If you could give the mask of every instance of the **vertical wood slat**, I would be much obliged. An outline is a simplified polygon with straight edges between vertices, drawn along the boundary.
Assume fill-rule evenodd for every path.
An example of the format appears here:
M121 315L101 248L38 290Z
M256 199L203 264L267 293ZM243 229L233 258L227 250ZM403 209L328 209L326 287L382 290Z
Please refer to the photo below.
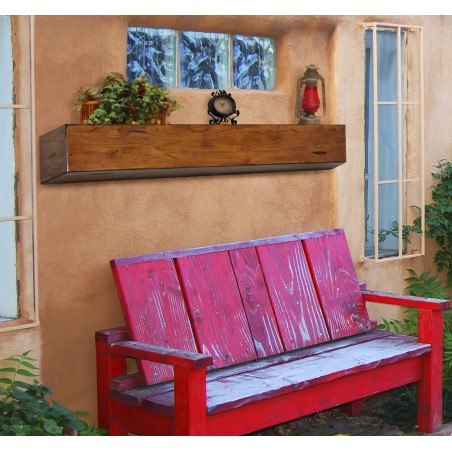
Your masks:
M339 232L335 235L302 240L303 245L326 321L332 340L366 331L371 330L373 326L370 321L365 305L346 239L343 232Z
M113 268L113 273L125 319L131 338L136 341L159 346L194 352L198 351L194 339L173 260L168 259L156 261L146 262L137 265L126 265ZM146 361L138 361L147 384L153 384L173 378L173 371L170 366Z
M176 262L194 332L200 353L212 356L214 367L222 367L247 361L257 358L252 338L235 278L228 252L220 252L177 258Z
M267 290L255 247L250 247L230 251L230 256L237 282L242 298L243 304L252 335L257 355L260 358L284 352L284 350L273 310Z
M321 310L300 241L295 241L256 247L274 310L282 340L286 351L324 342L329 340L328 331Z

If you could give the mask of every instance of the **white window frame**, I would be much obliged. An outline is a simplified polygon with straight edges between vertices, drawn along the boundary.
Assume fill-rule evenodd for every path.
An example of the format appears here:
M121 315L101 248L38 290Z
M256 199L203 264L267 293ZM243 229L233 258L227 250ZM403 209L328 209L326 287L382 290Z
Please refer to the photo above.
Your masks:
M17 297L18 309L18 316L14 318L3 318L0 322L0 333L39 326L37 280L37 251L36 208L36 154L35 145L36 141L35 128L34 100L35 96L34 77L34 16L11 16L11 22L15 22L18 26L27 28L27 42L20 42L20 46L29 46L29 56L23 57L14 64L29 65L25 68L21 66L20 84L27 83L29 92L29 102L25 103L0 104L0 110L5 109L19 111L24 110L30 112L30 121L19 132L21 136L27 136L27 144L20 144L24 147L20 153L27 156L26 161L22 158L20 162L21 168L26 168L26 174L31 176L31 180L27 180L27 186L31 188L23 193L15 193L17 197L26 197L27 209L23 212L18 212L14 215L0 217L0 224L4 222L13 222L18 225L28 223L28 231L20 229L22 234L27 234L27 242L29 246L25 247L22 239L21 248L17 253L17 243L15 244L17 261L20 265L22 279L27 286L26 294L19 293ZM22 35L17 33L17 40L23 39Z
M373 22L362 24L366 32L371 30L373 34L373 46L372 50L373 68L373 91L374 103L368 108L373 108L373 141L374 145L373 154L374 178L367 183L374 185L373 197L374 205L373 211L374 252L372 257L365 256L363 261L374 262L396 260L421 256L425 255L425 199L424 166L424 89L423 66L423 28L418 26ZM396 180L382 180L379 176L379 109L380 105L393 105L397 106L398 135L397 139L398 159L398 174ZM378 65L377 32L388 31L397 33L397 101L380 101L378 97ZM384 184L398 184L398 250L397 255L385 256L381 253L378 240L380 203L379 196L379 188ZM417 100L404 99L401 60L401 35L402 31L419 33L419 95ZM403 238L403 225L407 207L405 199L405 188L407 183L415 183L420 184L420 205L418 205L421 225L420 240L420 250L411 254L406 251ZM419 176L410 178L403 173L404 159L403 152L406 146L406 153L410 156L410 150L407 143L402 144L403 136L402 130L407 130L407 120L403 115L403 110L407 105L419 107L420 111L418 128L420 136L419 151Z

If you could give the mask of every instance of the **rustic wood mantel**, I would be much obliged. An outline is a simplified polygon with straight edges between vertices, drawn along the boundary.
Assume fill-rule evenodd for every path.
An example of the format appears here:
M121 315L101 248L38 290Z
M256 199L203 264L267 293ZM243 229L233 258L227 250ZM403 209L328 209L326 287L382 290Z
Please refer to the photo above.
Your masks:
M341 125L194 125L70 125L66 124L45 134L40 137L40 158L41 184L172 177L293 171L331 169L346 162L345 126Z

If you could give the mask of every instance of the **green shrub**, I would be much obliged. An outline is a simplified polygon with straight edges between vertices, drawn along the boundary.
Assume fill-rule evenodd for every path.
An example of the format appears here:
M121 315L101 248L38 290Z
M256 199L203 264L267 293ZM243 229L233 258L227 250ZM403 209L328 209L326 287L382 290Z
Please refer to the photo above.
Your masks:
M35 372L38 368L34 365L35 359L29 356L30 350L20 355L13 355L3 361L9 366L0 368L0 436L59 436L68 435L95 436L103 435L107 432L87 424L82 418L89 414L84 411L71 411L55 401L49 402L45 397L51 394L50 388L38 382ZM32 383L25 381L32 379Z
M413 384L397 389L392 392L393 397L384 400L379 407L379 412L382 418L404 429L409 429L415 426L417 414L417 385ZM447 309L444 314L443 391L443 418L446 422L452 420L452 311ZM406 289L409 295L429 298L448 299L446 282L430 272L426 272L419 275L413 270L409 269L410 276L404 280L409 283ZM417 336L418 332L418 316L417 309L412 308L405 310L405 317L401 320L394 319L389 321L384 319L378 327L387 331L392 330L396 333Z
M442 159L435 167L439 170L431 175L438 182L432 188L432 203L426 205L425 218L426 228L426 236L434 239L440 248L435 255L434 261L440 273L446 270L447 276L447 286L452 289L452 163Z

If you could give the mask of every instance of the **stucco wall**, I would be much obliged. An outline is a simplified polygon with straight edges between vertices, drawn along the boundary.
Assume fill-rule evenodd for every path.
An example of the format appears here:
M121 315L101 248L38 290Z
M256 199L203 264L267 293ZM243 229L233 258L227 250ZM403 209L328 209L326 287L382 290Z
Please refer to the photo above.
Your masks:
M41 326L36 344L42 351L42 377L54 390L55 398L73 408L87 409L96 414L94 331L121 325L123 321L109 266L109 259L149 252L241 240L341 226L345 228L360 276L373 289L403 291L404 268L423 266L427 258L378 265L362 264L364 233L363 173L364 169L364 74L364 44L360 17L264 16L258 17L210 16L105 16L37 16L35 21L36 117L37 137L65 123L78 123L77 113L73 111L74 93L81 85L96 84L111 71L126 72L126 28L130 25L275 36L277 43L277 88L273 93L232 90L240 112L239 123L295 123L294 102L297 80L307 64L317 64L327 83L328 115L325 122L345 124L347 132L347 163L334 170L285 174L247 175L54 185L37 185L38 216L39 289ZM452 97L448 83L452 61L448 44L452 19L433 17L371 18L399 23L411 23L425 25L426 83L434 103L428 102L426 122L426 174L439 158L451 158L451 138L448 133L446 99ZM206 107L211 91L173 89L173 95L186 107L171 116L171 123L208 123Z

